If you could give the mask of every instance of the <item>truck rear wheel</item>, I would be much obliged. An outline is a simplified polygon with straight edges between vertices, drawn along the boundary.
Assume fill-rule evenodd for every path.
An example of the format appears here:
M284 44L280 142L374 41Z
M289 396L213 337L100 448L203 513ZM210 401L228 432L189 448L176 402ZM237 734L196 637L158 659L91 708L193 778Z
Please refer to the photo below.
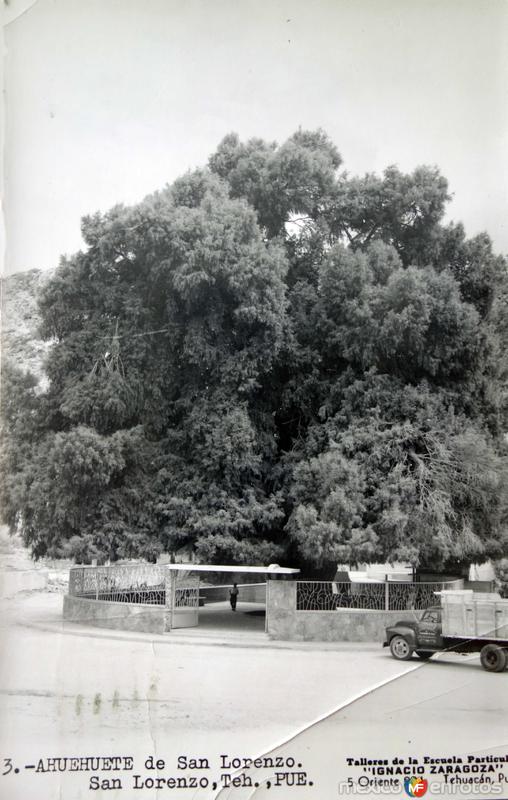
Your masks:
M508 657L506 651L501 647L495 644L487 644L482 649L480 654L481 664L485 670L493 672L500 672L504 671L508 663Z
M413 649L402 635L395 635L390 641L390 649L392 656L398 660L406 660L410 659L413 653Z

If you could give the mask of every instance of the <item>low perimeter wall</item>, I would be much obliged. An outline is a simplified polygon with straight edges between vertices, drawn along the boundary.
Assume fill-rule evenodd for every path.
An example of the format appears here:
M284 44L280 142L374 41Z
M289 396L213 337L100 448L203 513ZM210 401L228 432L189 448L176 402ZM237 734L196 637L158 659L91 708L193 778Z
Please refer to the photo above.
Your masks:
M63 618L69 621L101 628L161 634L171 630L171 610L164 605L147 605L94 599L65 595L63 606ZM261 603L265 601L266 584L240 585L239 601L246 603ZM198 624L197 608L192 618L189 609L176 609L173 618L173 628L193 627ZM205 595L206 603L223 601L229 598L230 585L226 587L203 587L199 593Z
M300 641L313 641L332 642L336 641L355 642L383 642L385 633L385 627L401 619L419 619L422 611L381 611L358 609L339 609L331 611L296 611L296 582L269 581L267 601L267 634L273 639Z
M64 595L63 614L64 619L74 622L104 628L131 631L135 631L162 634L167 630L166 623L166 616L168 612L165 606L152 606L88 599Z

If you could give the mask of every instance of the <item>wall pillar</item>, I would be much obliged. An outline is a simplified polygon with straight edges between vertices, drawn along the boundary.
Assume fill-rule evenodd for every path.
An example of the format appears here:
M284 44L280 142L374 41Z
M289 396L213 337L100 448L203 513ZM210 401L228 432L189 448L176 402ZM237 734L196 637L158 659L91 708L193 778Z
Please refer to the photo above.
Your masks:
M295 581L277 580L267 580L266 615L266 631L271 638L284 639L290 639L294 636L296 621L296 590L297 586Z
M165 631L167 632L171 630L173 626L173 615L175 595L176 577L176 573L172 571L166 566L164 570L164 580L165 602L165 612L164 616L165 620Z

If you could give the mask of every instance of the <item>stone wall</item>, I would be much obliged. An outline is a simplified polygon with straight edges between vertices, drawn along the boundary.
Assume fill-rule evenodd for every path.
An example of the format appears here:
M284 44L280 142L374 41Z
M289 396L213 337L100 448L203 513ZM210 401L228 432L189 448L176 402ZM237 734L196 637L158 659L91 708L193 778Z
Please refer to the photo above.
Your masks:
M266 585L267 601L267 632L271 639L299 641L341 642L383 642L387 626L404 619L419 619L423 611L380 611L361 609L340 608L334 611L296 611L297 584L293 581L268 580ZM163 606L150 606L95 600L66 596L64 600L64 619L83 624L112 629L156 633L160 634L170 629L170 610ZM252 589L255 594L265 589L264 585ZM175 619L175 628L180 626ZM246 597L240 598L248 602Z
M81 624L110 629L145 632L161 634L168 630L166 616L168 612L165 606L150 606L88 599L64 595L63 615L64 619Z
M338 609L334 611L296 611L296 582L270 582L268 584L267 609L267 634L273 639L300 641L317 641L332 642L336 641L353 642L384 642L385 627L403 619L419 619L423 612L403 611L378 611L359 609Z
M106 600L98 600L67 595L64 596L63 617L69 621L101 628L162 634L171 630L171 609L165 606L151 606L140 604L117 602ZM186 608L176 608L173 617L173 625L174 629L194 627L199 624L198 609ZM240 592L239 601L243 603L264 603L266 592L265 583L239 586ZM225 587L208 587L212 600L209 596L205 602L222 601L228 599L230 586ZM207 593L207 587L200 588L200 595Z

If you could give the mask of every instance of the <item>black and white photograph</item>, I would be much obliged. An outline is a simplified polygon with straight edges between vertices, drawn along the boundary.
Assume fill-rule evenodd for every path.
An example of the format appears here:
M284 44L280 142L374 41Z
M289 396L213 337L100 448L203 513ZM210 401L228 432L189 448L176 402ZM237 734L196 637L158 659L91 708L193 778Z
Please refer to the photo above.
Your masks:
M0 513L0 800L339 800L343 798L508 798L508 0L2 0Z

